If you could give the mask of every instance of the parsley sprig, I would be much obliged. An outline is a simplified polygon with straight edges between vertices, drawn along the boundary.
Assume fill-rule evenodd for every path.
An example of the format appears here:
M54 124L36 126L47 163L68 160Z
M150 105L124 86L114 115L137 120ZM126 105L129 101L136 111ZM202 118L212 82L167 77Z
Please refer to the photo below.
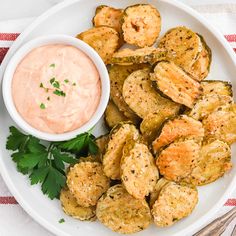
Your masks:
M90 132L81 134L71 140L63 142L54 142L46 144L42 144L40 140L30 135L26 135L22 133L15 127L10 127L10 135L7 140L6 149L13 151L12 158L15 163L16 163L18 171L25 175L29 175L31 185L37 184L41 184L41 191L51 199L58 198L61 189L65 186L66 182L65 169L67 165L75 164L81 156L92 154L96 154L98 152L98 148L95 143L95 137Z

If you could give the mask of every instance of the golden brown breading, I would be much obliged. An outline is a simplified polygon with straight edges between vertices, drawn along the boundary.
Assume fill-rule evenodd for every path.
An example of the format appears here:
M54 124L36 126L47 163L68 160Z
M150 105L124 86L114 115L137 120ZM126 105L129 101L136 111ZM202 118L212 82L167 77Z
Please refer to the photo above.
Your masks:
M201 84L196 81L181 68L172 62L164 61L157 64L154 69L154 73L151 74L151 80L155 82L158 88L163 94L167 96L175 102L186 106L192 108L195 102L200 96L202 93Z
M203 46L202 50L197 60L196 61L189 70L186 71L196 80L199 81L201 81L206 78L210 70L210 67L212 59L212 55L211 50L206 43L203 37L199 35L200 38Z
M100 26L98 27L94 27L75 36L79 39L80 39L90 45L100 56L106 65L110 63L110 59L115 51L118 49L120 40L118 32L114 29L110 27L106 26Z
M192 138L198 141L202 140L204 136L204 131L202 123L190 117L185 115L182 115L170 120L169 120L165 123L164 124L160 134L153 143L153 150L155 153L159 152L162 148L180 138Z
M220 95L233 96L232 85L230 82L223 81L211 80L206 80L201 82L201 86L203 90L203 95L215 94Z
M177 184L172 181L164 186L161 190L159 195L153 206L151 211L153 216L155 225L159 227L165 227L173 225L176 222L189 215L194 209L197 204L198 200L198 193L196 188L186 186Z
M168 180L179 182L180 181L189 175L190 175L193 170L196 166L199 161L200 157L200 145L193 140L186 140L182 141L178 141L171 144L161 152L157 159L156 163L160 172L161 176L162 175Z
M226 172L231 169L232 165L231 161L231 154L230 147L225 143L221 141L217 140L205 145L201 148L200 155L200 160L196 167L193 170L190 176L183 180L197 186L199 185L203 185L208 184L216 180L225 174L225 172Z
M147 146L144 144L130 141L126 144L123 150L123 155L121 161L121 179L125 187L129 194L138 199L144 199L153 189L159 177L158 169L157 168L153 157Z
M125 121L129 120L128 119L118 108L114 103L112 100L110 100L105 111L104 117L105 121L109 128L112 128L119 123Z
M121 33L121 19L123 12L123 10L121 9L117 9L109 6L103 5L96 7L95 15L93 19L93 24L95 27L100 26L108 26L114 28L117 32Z
M142 70L138 70L129 75L124 82L123 89L123 96L125 101L129 106L136 114L142 118L145 118L149 113L158 112L164 112L167 116L172 115L178 112L181 106L177 104L168 99L161 96L152 85L149 74L149 69L144 69Z
M106 192L109 187L110 182L109 180L105 175L101 164L97 162L81 162L71 167L67 175L67 184L69 189L72 194L76 199L79 205L86 207L92 206L96 205L98 200L104 192Z
M152 209L152 207L153 205L157 199L159 195L161 190L164 186L170 182L171 181L169 181L164 178L160 178L162 179L159 179L150 195L150 197L149 204Z
M139 4L131 6L130 6L125 9L124 12L122 20L122 27L123 35L124 39L127 43L135 45L139 47L152 46L155 42L159 35L161 28L161 18L160 14L157 9L153 6L148 4Z
M110 94L111 98L120 111L124 113L125 116L135 124L139 122L139 118L138 117L129 107L124 100L122 93L123 89L123 85L125 80L130 74L136 70L137 70L147 66L145 65L132 65L128 66L112 65L109 70L110 84L111 88L110 89Z
M220 107L215 111L207 116L207 117L203 119L203 126L205 130L205 133L206 139L218 139L225 142L230 145L236 141L236 107L234 103L233 105L229 106L224 106Z
M106 151L103 157L103 168L106 175L107 176L112 179L120 179L120 162L122 155L123 148L127 141L131 139L132 140L137 140L139 137L139 133L135 126L133 124L127 123L121 123L114 127L110 134L110 138L107 147Z
M119 233L128 234L138 232L145 229L150 225L151 221L151 215L149 207L145 199L136 199L129 194L121 185L115 185L108 190L107 193L102 196L99 200L97 205L96 214L99 221L112 230Z
M83 221L86 220L93 220L96 218L95 213L96 209L94 206L88 207L83 207L78 204L76 199L71 193L68 188L64 188L63 190L62 188L60 195L60 199L63 210L67 215L72 216L72 217Z
M158 46L158 48L165 49L168 51L167 59L173 61L178 65L187 71L190 69L199 57L203 47L200 37L195 33L191 30L186 27L182 26L178 27L173 28L166 32L166 34L162 37Z
M206 95L197 100L192 109L189 113L188 115L192 117L197 120L201 120L216 110L221 106L226 105L231 105L233 102L233 100L231 96L222 95L214 94L208 94L210 95Z

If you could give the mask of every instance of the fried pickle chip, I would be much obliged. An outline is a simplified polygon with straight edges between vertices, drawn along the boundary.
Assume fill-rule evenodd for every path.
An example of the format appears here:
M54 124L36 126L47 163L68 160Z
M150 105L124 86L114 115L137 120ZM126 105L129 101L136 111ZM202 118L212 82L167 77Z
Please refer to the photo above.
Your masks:
M203 95L207 95L214 94L220 95L233 96L232 85L230 82L223 81L211 80L206 80L201 82L201 86L203 90Z
M157 64L154 69L154 73L151 74L151 80L155 82L158 88L163 94L167 96L175 102L186 106L192 108L195 102L199 97L202 93L201 85L191 77L184 71L178 66L172 62L162 61Z
M95 139L95 142L99 149L99 151L103 156L105 153L106 147L108 143L109 139L109 134L104 134L106 135L103 135Z
M167 117L162 114L162 112L153 112L155 113L150 113L145 117L144 118L140 125L140 130L142 135L147 142L150 143L156 138L163 123L167 118L168 120L168 115Z
M158 48L164 49L168 51L167 58L168 59L174 62L185 70L189 71L191 67L192 67L199 57L201 52L202 52L203 46L200 37L194 32L186 27L182 26L181 26L169 30L161 39Z
M96 218L95 213L96 209L94 206L88 207L83 207L78 204L76 199L71 193L68 188L64 188L63 190L62 188L60 195L60 199L63 210L66 214L82 221L89 220L93 220Z
M90 155L86 157L79 157L78 163L83 162L100 162L101 164L101 161L98 155Z
M157 158L156 163L160 172L161 176L162 175L168 180L179 182L183 180L186 177L191 174L191 173L196 166L199 161L200 157L200 145L193 140L185 140L183 141L178 141L171 144L161 152L159 156Z
M148 63L153 64L166 58L166 51L161 49L158 49L154 47L144 47L146 48L132 49L128 48L122 49L117 52L114 53L112 58L111 61L112 64L126 65L127 64L137 64Z
M161 28L161 18L160 14L157 9L153 6L148 4L139 4L131 6L130 6L125 9L124 12L122 20L122 27L123 35L124 39L127 43L135 45L139 47L152 46L155 42L159 35Z
M170 182L171 181L169 181L164 178L160 178L162 179L159 179L157 183L156 183L154 188L150 195L150 197L149 204L152 209L152 207L153 205L157 199L161 190L164 186Z
M149 207L145 199L137 199L132 196L120 185L115 185L108 190L106 194L103 195L99 200L97 205L96 214L99 221L107 227L114 231L119 233L128 234L138 232L145 229L150 225L151 221L151 215Z
M184 181L185 181L192 184L196 186L208 184L215 181L216 180L224 175L227 171L231 169L232 165L231 160L231 154L230 147L225 143L219 140L215 140L215 141L209 143L205 145L201 148L200 155L200 161L196 167L193 170L190 176L187 177Z
M156 112L165 112L166 115L172 115L179 111L180 105L175 103L168 99L161 96L155 89L152 85L152 83L149 77L149 69L145 69L141 70L138 70L129 75L125 81L123 87L123 96L125 101L129 106L136 114L142 118L145 118L148 114Z
M231 96L222 95L214 94L208 94L210 95L206 95L197 100L192 109L189 113L188 115L192 117L197 120L201 120L216 110L221 106L228 104L230 106L233 102L233 100Z
M128 119L118 108L114 103L112 100L110 100L105 111L105 113L104 117L105 121L109 128L112 128L119 123L125 121L129 120Z
M206 43L203 37L199 35L200 38L203 46L202 50L197 60L187 72L196 80L199 81L201 81L206 78L209 73L212 59L212 55L211 50L207 44Z
M110 85L110 94L111 98L120 111L123 112L126 117L134 123L136 124L139 122L139 118L130 108L125 101L122 94L123 86L125 79L133 72L146 66L147 65L134 65L126 66L114 65L109 69Z
M95 27L88 30L77 35L76 38L80 39L90 45L100 56L104 62L105 64L109 64L111 58L114 52L118 49L120 40L118 32L114 29L110 27L106 26L98 26L100 27Z
M218 139L225 142L230 145L236 141L236 107L234 103L233 105L229 106L224 106L220 107L215 111L210 114L205 118L202 121L205 132L206 139Z
M155 153L159 152L162 148L178 139L183 138L191 138L196 140L197 141L202 141L204 136L204 131L202 123L186 115L181 115L177 117L169 120L165 123L164 124L160 134L153 142L152 147L153 145L153 150Z
M151 211L153 216L155 225L159 227L166 227L172 225L183 218L189 215L194 209L198 202L198 193L196 188L191 187L174 183L175 182L170 182L164 186L161 190L159 195L153 206Z
M108 26L114 28L117 32L121 33L121 19L123 12L123 10L122 9L118 9L104 5L101 5L96 8L95 15L93 19L93 24L95 27L102 26Z
M129 142L124 146L122 159L121 160L121 179L125 187L129 194L138 199L144 199L153 189L159 177L159 174L153 157L147 146L144 144L140 143L134 142Z
M137 140L139 137L139 133L135 126L133 124L127 123L121 123L114 127L110 134L110 138L107 146L106 151L103 157L103 168L106 175L107 176L112 179L120 179L120 163L122 155L123 148L127 141L132 140Z
M69 189L72 194L76 199L79 205L86 207L92 206L96 205L98 200L104 192L106 192L109 187L110 182L109 180L105 175L101 164L97 162L82 162L77 164L70 168L68 173L67 176L67 184Z

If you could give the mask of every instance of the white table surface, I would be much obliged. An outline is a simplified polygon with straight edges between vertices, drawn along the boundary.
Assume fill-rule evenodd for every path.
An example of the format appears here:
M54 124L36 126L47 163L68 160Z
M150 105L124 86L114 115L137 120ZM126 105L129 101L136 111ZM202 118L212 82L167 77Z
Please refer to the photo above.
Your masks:
M54 5L57 0L0 0L0 21L3 20L25 17L32 17L40 15L42 13L49 8ZM185 3L189 5L210 4L224 3L224 0L178 0ZM231 0L232 3L236 3L236 0ZM90 1L94 1L92 0L87 0Z
M34 17L38 16L45 11L55 4L56 0L0 0L0 21L3 21L12 19L30 17ZM23 227L22 226L23 221L27 225L25 221L29 221L29 218L24 217L25 213L24 213L22 208L18 208L15 215L11 217L18 217L19 221L19 225L11 225L4 217L1 219L0 236L52 236L52 234L35 222L33 224L31 223L30 231ZM178 0L189 5L193 6L205 4L224 4L226 0ZM232 229L228 230L224 233L224 236L229 236ZM13 228L18 228L18 232L19 233L15 234ZM231 3L236 3L236 0L230 0ZM236 222L232 222L232 225L236 223ZM13 206L5 206L8 207L15 207ZM87 0L90 1L96 1L94 0ZM226 1L229 3L229 0Z

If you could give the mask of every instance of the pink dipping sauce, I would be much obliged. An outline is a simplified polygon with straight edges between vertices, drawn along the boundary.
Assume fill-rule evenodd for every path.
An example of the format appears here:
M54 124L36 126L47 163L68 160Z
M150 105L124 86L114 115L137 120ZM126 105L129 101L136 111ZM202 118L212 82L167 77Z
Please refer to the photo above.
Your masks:
M78 48L71 46L59 44L53 44L39 47L33 50L23 58L17 67L13 77L12 88L13 99L17 110L25 121L38 130L49 133L56 134L65 133L77 129L91 119L97 108L100 101L101 93L101 83L98 71L91 59Z

